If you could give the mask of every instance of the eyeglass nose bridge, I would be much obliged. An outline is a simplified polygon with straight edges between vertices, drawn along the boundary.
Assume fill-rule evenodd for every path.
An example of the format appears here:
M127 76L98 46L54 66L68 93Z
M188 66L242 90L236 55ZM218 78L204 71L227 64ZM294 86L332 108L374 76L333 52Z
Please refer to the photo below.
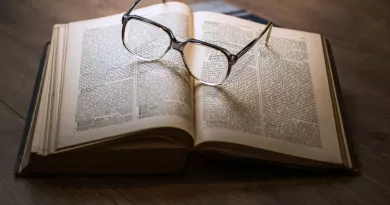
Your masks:
M181 42L175 39L172 39L172 41L171 48L172 48L180 52L182 52L184 48L185 44L185 42Z

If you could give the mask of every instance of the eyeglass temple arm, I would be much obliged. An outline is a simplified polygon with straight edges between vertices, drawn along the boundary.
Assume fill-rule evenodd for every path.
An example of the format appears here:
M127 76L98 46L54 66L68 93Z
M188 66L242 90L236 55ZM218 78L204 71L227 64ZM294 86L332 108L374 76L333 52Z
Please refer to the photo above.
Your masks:
M237 59L238 59L247 53L261 38L264 34L268 31L266 38L266 45L268 48L269 38L270 40L270 35L272 30L273 24L272 22L269 22L266 27L257 38L252 41L240 51L237 54Z
M125 14L125 15L129 15L134 8L142 1L140 0L135 0L134 4L130 7L130 8ZM166 0L162 0L163 3L166 3Z

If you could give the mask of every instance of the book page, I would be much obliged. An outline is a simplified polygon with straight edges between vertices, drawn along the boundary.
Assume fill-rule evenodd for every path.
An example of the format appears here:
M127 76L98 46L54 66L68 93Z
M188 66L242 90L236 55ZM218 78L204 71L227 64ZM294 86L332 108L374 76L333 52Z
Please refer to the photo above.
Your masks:
M43 109L49 107L48 104L49 96L50 78L52 70L53 55L56 45L57 39L58 25L54 25L52 37L50 41L50 45L48 47L48 51L45 58L45 62L41 79L42 83L39 94L38 99L37 117L36 118L35 127L30 129L34 129L32 143L31 152L37 153L38 152L42 152L41 150L44 140L44 131L45 133L47 122L46 124L47 117L47 113L48 109Z
M44 81L43 88L41 93L40 102L35 131L32 151L35 152L36 151L40 154L47 154L55 144L55 137L51 138L51 136L55 136L55 126L50 126L52 122L57 122L58 118L58 103L60 102L60 98L61 80L64 50L65 46L66 24L56 24L53 29L53 34L50 47L51 47L49 55L47 56L48 60L46 67L46 71L42 81Z
M324 57L320 35L273 27L269 47L265 47L265 36L233 66L230 76L222 86L213 87L195 83L195 99L197 144L205 142L227 142L254 147L289 155L326 162L341 163L341 157L329 89ZM220 14L205 12L194 12L194 34L195 38L216 44L236 54L251 41L256 38L265 27L264 25ZM205 53L195 53L195 58L203 58ZM202 72L202 65L195 65L199 69L198 72Z
M69 23L63 94L57 148L61 148L133 132L163 127L179 128L194 136L193 105L192 81L184 66L180 53L171 49L160 61L145 61L128 52L122 44L121 35L122 26L121 21L123 13L113 16L86 21ZM192 14L188 6L181 3L172 2L139 9L132 13L155 21L170 28L178 40L183 41L189 38L192 32Z
M45 131L47 127L48 123L44 123L47 121L47 113L48 109L43 109L48 107L49 96L50 78L52 70L52 61L53 55L55 48L54 44L51 43L47 57L47 61L46 61L44 74L42 77L43 84L41 90L39 101L39 105L38 112L35 125L32 145L31 152L37 152L42 153L42 148L44 143ZM54 26L53 30L53 34L50 42L55 42L56 40L57 28L58 27Z

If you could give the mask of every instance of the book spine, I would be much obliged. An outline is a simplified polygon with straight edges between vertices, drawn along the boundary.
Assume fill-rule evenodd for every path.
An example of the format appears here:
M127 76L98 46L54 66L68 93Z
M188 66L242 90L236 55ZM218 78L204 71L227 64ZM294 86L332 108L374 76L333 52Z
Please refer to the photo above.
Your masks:
M30 130L32 129L33 119L35 118L36 112L36 108L38 104L39 95L43 82L43 77L45 68L45 64L48 50L51 42L47 42L44 46L44 48L41 56L34 87L32 97L31 97L29 109L22 137L18 152L14 168L14 172L16 176L17 175L21 174L23 168L22 163L27 151L28 141Z

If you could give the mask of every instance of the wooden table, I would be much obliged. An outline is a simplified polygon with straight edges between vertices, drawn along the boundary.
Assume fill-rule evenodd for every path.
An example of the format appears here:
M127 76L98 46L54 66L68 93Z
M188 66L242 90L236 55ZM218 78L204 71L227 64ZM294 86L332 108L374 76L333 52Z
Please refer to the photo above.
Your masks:
M189 165L183 173L175 176L131 177L120 176L114 177L55 177L24 179L14 178L12 170L27 113L41 51L43 45L51 36L53 24L99 17L123 12L132 1L126 0L54 0L2 0L0 10L0 177L0 204L176 204L345 204L390 204L390 11L390 2L382 0L323 0L297 1L287 0L244 0L232 2L270 20L283 27L324 34L329 40L333 50L349 120L350 133L354 140L357 154L362 167L361 176L353 177L319 174L310 174L296 171L292 172L281 169L251 167L244 164L228 164L206 160L199 156L192 156ZM150 4L159 0L142 2ZM196 0L187 0L188 4Z

